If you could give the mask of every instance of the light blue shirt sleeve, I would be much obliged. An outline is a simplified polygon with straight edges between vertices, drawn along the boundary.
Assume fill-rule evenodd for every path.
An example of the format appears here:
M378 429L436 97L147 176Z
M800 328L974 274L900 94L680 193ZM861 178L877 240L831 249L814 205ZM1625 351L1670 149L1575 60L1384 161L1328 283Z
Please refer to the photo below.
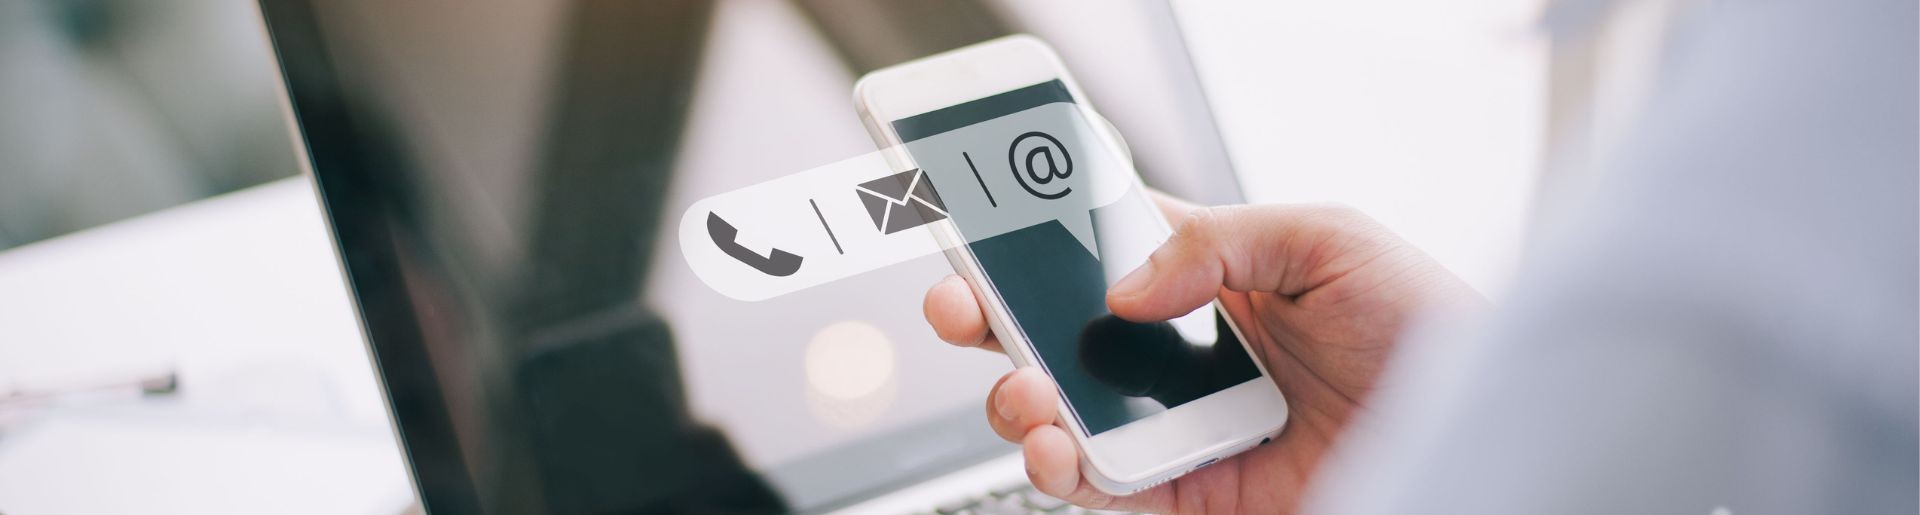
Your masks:
M1835 514L1920 512L1920 266L1920 162L1916 124L1916 2L1910 0L1702 1L1674 34L1648 113L1599 184L1543 231L1501 311L1473 329L1434 324L1409 338L1368 413L1343 443L1309 496L1309 512L1341 514Z

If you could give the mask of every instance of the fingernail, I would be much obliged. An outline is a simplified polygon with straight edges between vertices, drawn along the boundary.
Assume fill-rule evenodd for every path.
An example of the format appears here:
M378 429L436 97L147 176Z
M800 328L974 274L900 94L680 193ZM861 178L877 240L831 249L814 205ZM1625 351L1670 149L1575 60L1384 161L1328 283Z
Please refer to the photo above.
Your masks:
M1002 419L1002 420L1011 422L1015 420L1016 411L1012 409L1008 396L1002 392L995 396L994 403L995 410Z
M1149 260L1116 282L1110 289L1109 295L1122 296L1131 296L1146 288L1151 283L1154 272L1154 262Z

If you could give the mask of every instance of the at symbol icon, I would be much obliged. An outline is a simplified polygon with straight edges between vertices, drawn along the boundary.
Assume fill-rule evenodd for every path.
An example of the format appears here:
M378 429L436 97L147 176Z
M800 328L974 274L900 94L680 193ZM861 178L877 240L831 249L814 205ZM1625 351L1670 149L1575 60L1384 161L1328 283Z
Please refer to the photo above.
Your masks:
M1018 136L1010 146L1008 155L1009 165L1017 181L1026 191L1037 197L1050 200L1062 198L1071 193L1071 188L1062 186L1057 192L1045 192L1035 186L1044 188L1056 179L1064 179L1072 176L1073 166L1071 155L1057 138L1043 132L1031 131ZM1024 143L1031 143L1022 156L1021 150Z

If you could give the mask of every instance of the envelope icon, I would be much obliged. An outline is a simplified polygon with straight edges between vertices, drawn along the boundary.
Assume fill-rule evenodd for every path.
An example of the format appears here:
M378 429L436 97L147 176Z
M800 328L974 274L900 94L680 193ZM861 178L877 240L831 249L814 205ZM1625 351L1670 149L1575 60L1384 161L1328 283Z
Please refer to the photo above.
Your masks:
M860 184L855 190L878 230L885 234L890 234L948 218L947 210L925 173L917 168Z

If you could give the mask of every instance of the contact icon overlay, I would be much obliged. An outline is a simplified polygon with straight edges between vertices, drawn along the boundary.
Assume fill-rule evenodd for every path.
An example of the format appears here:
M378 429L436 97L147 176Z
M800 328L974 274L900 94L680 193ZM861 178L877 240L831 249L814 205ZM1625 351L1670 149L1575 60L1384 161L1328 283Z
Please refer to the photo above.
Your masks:
M915 169L860 184L857 193L874 225L885 234L892 234L904 230L922 226L931 222L947 219L946 207L923 171Z
M1031 131L1017 137L1008 148L1008 163L1018 183L1030 194L1045 199L1060 199L1071 193L1071 187L1060 186L1056 191L1043 191L1053 187L1053 180L1069 178L1074 170L1071 154L1059 140L1046 132Z
M713 196L694 202L683 214L679 228L681 253L700 280L727 297L748 301L764 300L938 252L947 248L1044 223L1060 223L1093 255L1098 256L1090 210L1117 202L1135 183L1132 167L1074 103L1055 103L1016 113Z

